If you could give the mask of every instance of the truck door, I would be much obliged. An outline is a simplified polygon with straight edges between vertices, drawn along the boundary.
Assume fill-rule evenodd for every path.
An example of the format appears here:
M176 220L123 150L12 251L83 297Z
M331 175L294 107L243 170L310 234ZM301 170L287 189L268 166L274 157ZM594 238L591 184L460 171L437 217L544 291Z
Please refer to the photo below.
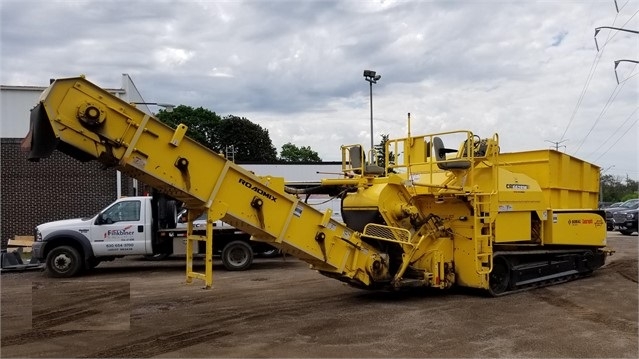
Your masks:
M142 214L143 203L138 199L118 201L100 213L91 228L91 236L93 243L94 252L96 256L126 255L147 254L146 249L146 232L150 228L144 224L144 217Z

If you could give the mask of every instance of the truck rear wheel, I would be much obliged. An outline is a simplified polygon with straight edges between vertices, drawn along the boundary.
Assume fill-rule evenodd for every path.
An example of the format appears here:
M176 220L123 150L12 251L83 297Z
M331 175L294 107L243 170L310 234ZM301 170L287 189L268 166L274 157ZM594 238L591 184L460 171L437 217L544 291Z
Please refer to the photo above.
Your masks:
M253 258L253 252L251 246L245 242L236 240L231 242L225 246L222 252L222 262L226 269L230 271L239 271L247 269L252 264Z
M47 256L46 262L47 266L48 274L53 277L68 278L76 275L82 270L82 262L80 254L74 247L68 246L60 246L51 250Z

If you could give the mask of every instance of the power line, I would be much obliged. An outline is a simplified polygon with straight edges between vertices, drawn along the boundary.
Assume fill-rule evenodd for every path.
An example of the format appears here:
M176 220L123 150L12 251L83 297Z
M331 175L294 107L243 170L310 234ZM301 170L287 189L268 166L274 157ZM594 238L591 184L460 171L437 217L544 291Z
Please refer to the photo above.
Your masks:
M592 132L605 113L610 107L610 106L614 101L623 88L626 83L625 81L621 86L617 85L614 89L598 116L589 130L582 140L580 142L577 149L574 152L575 156L578 153L585 141Z
M631 79L636 76L639 75L639 71L638 73L636 73L627 77L626 79L621 82L624 82Z
M601 57L602 52L597 52L594 59L585 83L583 87L577 102L574 108L568 123L560 139L564 138L573 121L578 110L582 102L590 82L593 76L598 63L598 61Z
M621 11L630 1L631 0L627 0L621 7L620 9L618 6L617 7L617 12ZM615 0L615 4L616 6L617 4L616 0Z
M639 12L639 10L637 10L625 23L621 25L621 29L622 28L628 24ZM610 36L609 37L604 44L604 46L605 46L607 42L613 39L618 33L619 32L616 32ZM636 31L623 29L623 31L634 33L638 33ZM613 24L614 26L614 22L613 20Z
M597 147L591 154L595 154L600 149L615 135L625 126L627 122L631 120L632 116L639 110L638 106L623 122L620 126L618 126L616 130Z
M610 39L611 33L608 33L608 38L602 47L601 50L596 53L588 75L585 83L583 87L578 100L572 113L568 123L560 139L560 141L564 139L566 134L572 123L584 98L591 80L594 76L595 71L602 56L609 39ZM617 21L618 13L613 20L612 25Z
M639 120L639 118L637 118L619 138L605 151L598 157L594 160L594 162L598 161L598 160L611 150L623 137L629 133L630 128L631 128L636 125Z
M639 61L622 59L623 60L618 60L614 61L615 66L614 67L617 84L620 84L617 72L617 68L620 62L628 62L635 63L635 65L632 70L629 71L629 73L633 73L631 72L634 71L634 67L635 69L638 63L639 65ZM630 77L628 77L622 82L624 82Z
M609 98L587 133L580 142L577 148L574 152L575 156L579 152L586 140L592 132L621 91L626 83L624 80L622 86L619 86L619 80L617 74L617 67L620 61L638 62L632 60L619 60L615 62L615 75L617 79L617 85L613 90ZM611 36L611 32L608 33L608 37L602 48L602 51L612 38L618 34L618 32L627 32L639 34L639 31L625 29L622 27L629 23L632 18L639 13L639 9L620 27L604 26L595 28L595 43L597 47L598 52L599 50L596 37L600 30L605 28L617 31ZM613 23L616 21L619 10L616 0L615 1L615 5L617 9L617 14ZM629 75L634 69L629 71ZM622 6L623 8L627 3ZM625 124L627 120L623 122Z
M623 32L627 32L637 34L639 34L639 31L626 29L625 28L606 26L601 26L603 27L599 27L595 28L595 33L594 38L597 50L598 52L599 50L598 43L596 37L598 33L599 33L601 29L608 29L615 30ZM609 36L609 37L604 45L608 43L617 33L613 34L615 35Z

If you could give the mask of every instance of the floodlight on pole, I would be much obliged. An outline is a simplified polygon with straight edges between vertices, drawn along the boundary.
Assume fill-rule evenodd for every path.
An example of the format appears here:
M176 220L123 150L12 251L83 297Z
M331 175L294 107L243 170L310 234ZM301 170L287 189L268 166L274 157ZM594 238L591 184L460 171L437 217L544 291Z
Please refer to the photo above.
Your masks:
M370 133L371 149L371 153L375 152L374 151L374 142L373 121L373 102L372 89L372 85L381 79L381 75L377 74L376 71L368 70L364 70L363 75L365 77L365 81L368 81L370 85ZM373 158L369 158L370 163L373 163Z

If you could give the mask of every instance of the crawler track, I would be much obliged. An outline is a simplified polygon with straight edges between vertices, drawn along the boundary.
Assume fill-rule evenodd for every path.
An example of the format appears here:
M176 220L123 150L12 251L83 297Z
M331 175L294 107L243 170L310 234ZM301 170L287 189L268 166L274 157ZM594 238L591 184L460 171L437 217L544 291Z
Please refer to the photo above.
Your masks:
M494 253L493 262L493 269L490 275L490 284L489 293L493 296L500 296L565 282L587 276L604 264L606 255L603 251L596 249L587 249L579 248L573 249L512 251L505 247Z

